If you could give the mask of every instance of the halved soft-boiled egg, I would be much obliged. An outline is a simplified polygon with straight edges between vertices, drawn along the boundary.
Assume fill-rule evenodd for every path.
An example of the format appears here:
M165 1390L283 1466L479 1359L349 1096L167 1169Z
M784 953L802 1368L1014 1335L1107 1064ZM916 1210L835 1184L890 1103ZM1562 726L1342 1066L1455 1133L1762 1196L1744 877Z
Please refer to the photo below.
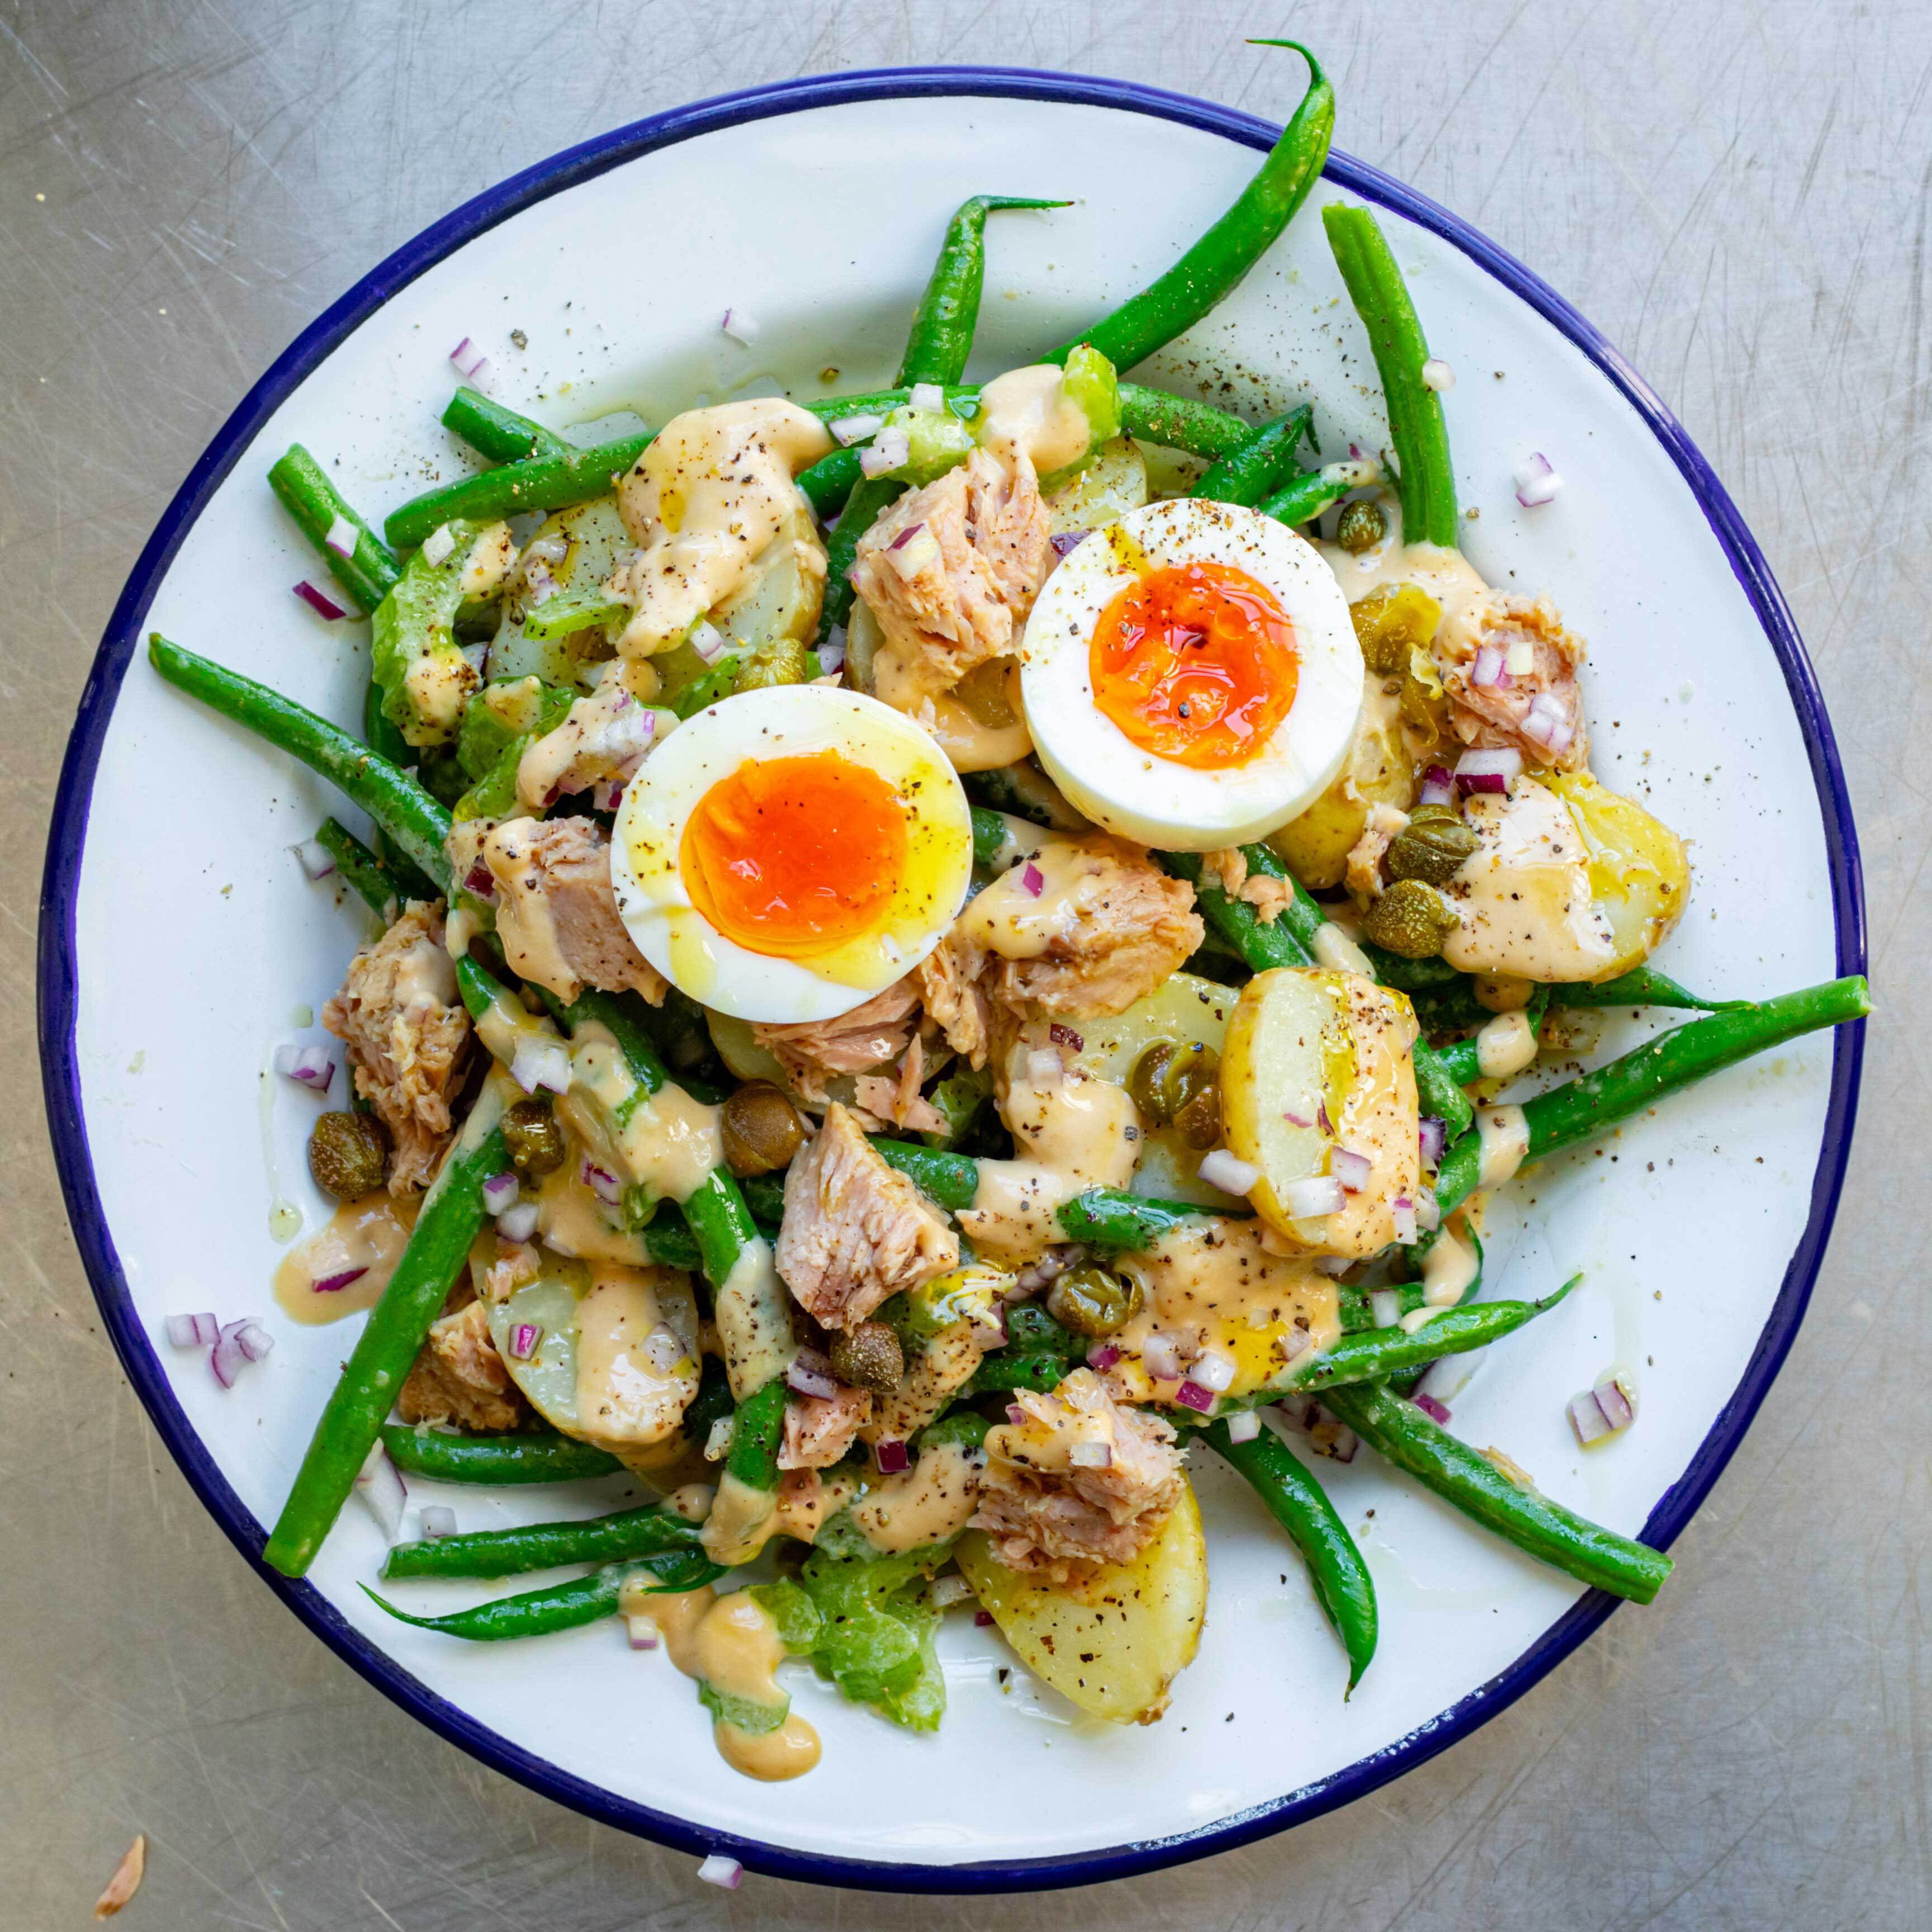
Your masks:
M830 686L794 684L755 690L724 700L685 722L646 761L625 790L612 845L612 874L620 916L640 951L670 982L705 1005L747 1021L796 1023L831 1018L864 1003L923 959L940 940L964 902L973 862L970 810L957 776L932 736L908 718L870 697Z
M1191 498L1156 502L1130 512L1082 540L1046 580L1025 628L1022 687L1027 723L1045 767L1077 809L1119 835L1151 845L1202 851L1261 838L1305 809L1327 787L1348 750L1362 700L1364 668L1343 595L1317 550L1280 524L1244 506Z

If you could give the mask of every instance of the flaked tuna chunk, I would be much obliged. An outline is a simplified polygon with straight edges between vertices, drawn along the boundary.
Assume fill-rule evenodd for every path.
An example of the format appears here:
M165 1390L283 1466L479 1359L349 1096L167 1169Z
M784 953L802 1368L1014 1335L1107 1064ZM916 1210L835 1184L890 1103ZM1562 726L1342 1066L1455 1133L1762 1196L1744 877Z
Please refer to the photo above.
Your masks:
M905 708L907 700L949 690L980 664L1012 655L1052 560L1048 515L1030 462L1022 454L1011 467L982 449L934 482L902 497L859 542L850 580L878 621L883 638L874 675L881 695Z
M1588 738L1576 672L1585 655L1584 641L1567 630L1550 599L1507 595L1486 590L1441 627L1432 647L1452 705L1452 727L1462 743L1478 748L1518 748L1532 764L1572 771L1587 767Z
M858 1324L895 1292L917 1287L958 1264L958 1238L910 1180L886 1165L869 1144L848 1109L834 1102L811 1146L795 1158L786 1176L782 1226L775 1253L777 1270L800 1304L826 1328L842 1329Z
M473 1432L500 1432L521 1426L529 1412L524 1399L512 1382L490 1334L484 1303L475 1300L433 1323L398 1397L398 1412L405 1423L448 1423Z
M989 1009L986 995L978 980L985 964L984 955L963 940L949 937L914 970L926 1016L940 1030L949 1047L976 1070L985 1066L988 1052Z
M974 1526L988 1533L995 1556L1010 1567L1064 1580L1094 1564L1128 1562L1145 1546L1181 1492L1181 1452L1174 1447L1174 1431L1164 1420L1115 1402L1093 1370L1076 1370L1051 1395L1016 1391L1013 1399L1022 1418L992 1430L985 1441L987 1462Z
M388 1178L391 1193L401 1196L425 1186L452 1132L449 1098L463 1073L470 1022L457 996L454 968L443 946L443 908L440 902L410 904L380 938L358 949L341 988L322 1010L322 1024L346 1044L356 1091L369 1103L388 1131L395 1148Z
M593 820L572 817L543 821L525 817L495 826L483 842L482 857L494 884L498 935L510 968L522 979L544 988L568 1004L588 986L611 992L635 989L652 1006L662 1003L668 983L637 950L620 916L610 871L610 841Z
M1244 854L1238 846L1204 853L1202 860L1201 885L1220 890L1230 897L1254 907L1261 923L1271 925L1285 908L1292 896L1287 882L1264 874L1250 874Z
M872 1414L873 1397L870 1392L841 1386L834 1396L822 1397L794 1394L788 1400L777 1466L782 1471L828 1468L842 1460Z
M920 995L916 976L908 974L848 1012L823 1022L754 1024L752 1030L756 1042L772 1053L797 1096L814 1106L830 1099L825 1082L832 1077L866 1073L899 1058L916 1035L920 1016Z

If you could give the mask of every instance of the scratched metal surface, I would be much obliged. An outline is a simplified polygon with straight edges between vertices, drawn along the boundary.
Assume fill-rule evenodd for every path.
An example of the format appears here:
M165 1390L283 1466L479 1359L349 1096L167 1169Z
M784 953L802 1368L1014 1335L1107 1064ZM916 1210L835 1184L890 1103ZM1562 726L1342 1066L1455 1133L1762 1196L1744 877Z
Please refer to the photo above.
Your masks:
M112 598L167 497L219 421L290 338L364 268L449 206L569 141L678 100L801 72L964 58L1126 75L1281 116L1298 70L1240 46L1258 22L1316 37L1340 86L1342 142L1472 218L1576 300L1656 382L1725 476L1792 597L1833 710L1862 830L1880 995L1857 1160L1813 1318L1749 1441L1678 1551L1682 1570L1657 1608L1628 1612L1486 1731L1369 1802L1273 1843L1078 1903L1121 1927L1378 1928L1908 1927L1932 1923L1932 1669L1919 1586L1931 1482L1922 1427L1931 1364L1921 1228L1932 1064L1905 1013L1932 929L1921 880L1932 829L1919 736L1929 717L1927 230L1932 170L1932 8L1730 0L1407 0L1401 8L1257 14L1228 0L1055 7L1000 0L857 4L303 4L303 0L0 0L0 542L8 611L0 659L0 1052L9 1105L0 1134L0 1928L78 1923L136 1828L151 1837L148 1882L125 1922L142 1928L469 1928L1044 1924L1072 1900L940 1906L753 1882L734 1898L696 1884L692 1864L553 1808L423 1732L325 1652L254 1582L168 1463L100 1336L59 1202L38 1106L30 963L46 809L76 696Z

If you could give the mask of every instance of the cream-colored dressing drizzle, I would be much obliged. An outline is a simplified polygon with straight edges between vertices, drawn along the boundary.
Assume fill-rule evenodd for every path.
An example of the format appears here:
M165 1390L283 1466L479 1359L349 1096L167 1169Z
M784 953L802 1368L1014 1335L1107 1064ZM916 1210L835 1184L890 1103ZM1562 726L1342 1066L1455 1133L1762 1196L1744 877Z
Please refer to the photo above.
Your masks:
M719 1598L709 1586L691 1593L655 1593L626 1582L619 1599L623 1615L647 1616L658 1627L674 1666L686 1676L704 1681L721 1693L769 1707L790 1705L788 1696L776 1683L776 1670L786 1654L772 1618L746 1590ZM788 1709L783 1722L771 1731L753 1734L725 1722L714 1722L714 1738L725 1761L743 1774L767 1782L802 1776L819 1762L821 1744L812 1726Z
M600 1162L618 1171L628 1184L644 1187L654 1196L682 1203L698 1191L722 1162L722 1108L697 1101L674 1083L667 1082L653 1094L644 1095L616 1039L602 1025L588 1022L578 1024L572 1038L571 1092L557 1109Z
M1388 521L1384 542L1361 554L1352 554L1326 542L1317 546L1352 605L1379 588L1406 583L1417 585L1442 606L1445 621L1456 615L1489 586L1459 550L1424 543L1404 544L1400 506L1391 493L1376 498Z
M1084 411L1066 394L1063 370L1054 364L1036 364L1010 371L981 387L976 434L983 447L1010 460L1015 453L1025 454L1039 473L1046 475L1078 461L1088 454L1092 428Z
M641 1267L650 1262L646 1237L614 1226L597 1198L580 1178L582 1148L573 1135L566 1139L566 1157L561 1167L542 1178L537 1191L538 1233L545 1245L560 1255L594 1262L613 1262Z
M1361 947L1331 919L1324 920L1316 932L1310 947L1317 964L1326 969L1353 974L1372 980L1374 976L1373 968Z
M740 1403L789 1367L794 1348L788 1293L778 1274L770 1244L756 1235L745 1244L724 1282L717 1288L713 1313L734 1399Z
M604 1447L625 1450L664 1442L678 1434L685 1410L698 1390L700 1370L696 1304L682 1277L671 1270L642 1270L606 1263L595 1271L590 1290L578 1301L576 1311L575 1406L579 1433Z
M976 1506L982 1458L979 1452L957 1443L926 1448L912 1466L872 1486L852 1508L851 1516L871 1544L882 1552L897 1554L942 1542L964 1532Z
M777 1529L776 1492L754 1488L728 1469L722 1477L700 1534L704 1546L713 1561L730 1567L750 1562Z
M958 936L1005 959L1025 960L1042 957L1055 942L1070 938L1092 902L1107 892L1115 862L1112 848L1102 841L1065 838L1040 834L1026 863L1007 871L968 903L955 925ZM1037 891L1029 883L1030 872L1037 875Z
M770 544L810 512L793 477L832 448L831 436L815 416L781 398L763 398L688 411L664 427L618 486L620 508L628 531L642 548L635 560L613 574L612 589L635 609L619 644L626 657L652 656L680 641L696 621L730 598Z
M510 819L492 828L484 838L480 853L496 887L496 933L508 964L520 979L543 987L566 1002L575 999L583 985L564 956L542 870L526 865L530 842L540 831L539 822L531 817Z
M1518 1170L1528 1151L1528 1132L1523 1108L1515 1105L1479 1108L1477 1120L1480 1158L1477 1184L1479 1188L1492 1188L1507 1182Z
M597 689L574 699L564 719L527 746L518 764L515 788L519 798L533 810L545 806L557 790L578 790L614 774L617 764L605 749L611 727L658 694L659 680L655 668L645 659L618 660L603 668ZM653 724L653 746L670 714L665 712Z
M339 1204L328 1222L285 1256L274 1271L273 1292L278 1306L298 1322L313 1325L326 1324L371 1307L382 1295L406 1245L416 1215L416 1198L398 1200L382 1190ZM314 1284L358 1268L365 1270L357 1280L338 1289L320 1292Z
M1412 1053L1419 1030L1407 997L1358 974L1338 974L1337 990L1344 1004L1353 1064L1347 1095L1335 1119L1335 1142L1369 1156L1372 1174L1360 1191L1346 1196L1343 1208L1312 1224L1320 1234L1310 1245L1332 1255L1364 1258L1378 1252L1395 1238L1394 1201L1415 1198L1420 1186L1419 1113Z
M1479 1072L1486 1078L1504 1078L1521 1070L1534 1061L1538 1051L1536 1031L1523 1012L1517 1010L1500 1014L1484 1024L1475 1037Z
M1440 1230L1424 1261L1423 1286L1425 1301L1432 1310L1453 1306L1460 1300L1477 1278L1480 1268L1474 1252L1447 1228Z

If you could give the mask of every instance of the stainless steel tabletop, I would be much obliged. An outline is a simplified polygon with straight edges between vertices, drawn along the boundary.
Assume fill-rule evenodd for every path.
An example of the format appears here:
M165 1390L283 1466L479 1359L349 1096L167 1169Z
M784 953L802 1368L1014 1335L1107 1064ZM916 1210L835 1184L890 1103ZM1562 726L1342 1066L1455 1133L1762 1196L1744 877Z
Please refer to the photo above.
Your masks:
M1222 0L1058 5L1018 0L663 0L634 8L520 0L389 5L274 0L0 0L0 1048L11 1106L0 1132L0 1928L79 1924L137 1828L152 1847L130 1928L382 1928L999 1924L1011 1932L1098 1909L1116 1926L1202 1928L1906 1928L1932 1924L1932 1646L1919 1586L1932 1480L1925 1426L1932 1355L1925 1225L1932 1055L1910 1014L1911 961L1932 950L1932 779L1914 747L1932 730L1927 421L1932 416L1932 8L1742 0L1406 0L1399 7L1259 10ZM1856 1162L1811 1317L1750 1436L1678 1551L1681 1572L1655 1608L1626 1612L1488 1729L1370 1799L1264 1845L1091 1896L945 1905L749 1880L734 1897L698 1885L692 1861L588 1823L472 1763L371 1690L276 1604L202 1513L148 1426L102 1335L62 1208L39 1105L31 967L46 813L75 703L112 598L167 499L219 422L286 342L364 270L436 216L496 179L585 136L679 101L805 72L914 62L983 62L1126 76L1282 116L1300 70L1244 49L1244 33L1302 31L1330 62L1342 103L1337 141L1472 219L1576 302L1662 391L1737 496L1793 604L1831 705L1862 836L1877 992Z

